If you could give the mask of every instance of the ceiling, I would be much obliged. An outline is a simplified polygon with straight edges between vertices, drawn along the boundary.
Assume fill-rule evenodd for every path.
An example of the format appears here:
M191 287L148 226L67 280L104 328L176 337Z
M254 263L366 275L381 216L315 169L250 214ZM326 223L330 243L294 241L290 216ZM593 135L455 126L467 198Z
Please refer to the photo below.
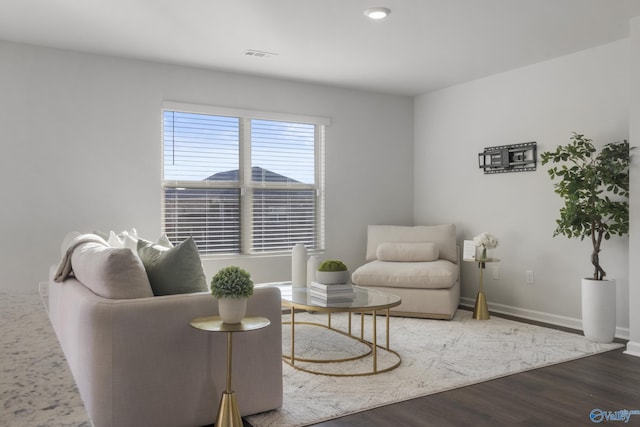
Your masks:
M216 0L0 0L0 39L74 50L302 81L405 95L415 95L586 49L627 37L630 18L640 15L640 0ZM381 21L370 21L362 12L371 6L385 6L392 10L391 16ZM245 54L248 49L275 54L263 57Z

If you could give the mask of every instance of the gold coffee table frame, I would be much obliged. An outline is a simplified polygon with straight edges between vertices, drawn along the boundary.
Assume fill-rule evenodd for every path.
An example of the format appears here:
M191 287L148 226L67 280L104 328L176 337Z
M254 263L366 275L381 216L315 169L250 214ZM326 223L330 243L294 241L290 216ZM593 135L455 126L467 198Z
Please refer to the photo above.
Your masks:
M400 355L390 348L389 329L390 316L389 309L401 304L401 298L394 295L354 286L355 297L353 301L322 305L312 300L306 288L293 288L289 282L279 284L270 284L280 289L283 306L290 308L291 321L282 323L291 325L291 350L290 355L283 355L283 360L294 368L308 373L332 376L347 377L372 375L390 371L400 365L401 361ZM359 355L350 357L333 359L314 359L295 356L295 326L302 324L322 327L348 337L369 347L369 351ZM345 374L331 373L299 366L295 362L305 362L321 364L345 362L361 359L372 355L372 369L366 372L351 374ZM312 322L295 322L296 310L303 310L314 312L327 313L327 324ZM395 355L398 359L396 363L384 369L378 369L378 349L382 349ZM332 313L343 313L348 312L348 331L343 331L332 327L331 317ZM378 312L382 312L386 319L386 339L384 345L379 345L377 341L377 321ZM372 342L364 339L364 317L365 313L371 313L372 323ZM352 333L352 313L360 313L360 337Z
M232 388L231 376L232 368L232 333L253 331L267 327L271 323L269 319L261 316L245 317L240 323L234 324L224 323L219 316L206 316L193 319L190 323L191 326L197 329L210 332L227 332L227 356L226 387L221 397L215 424L216 427L244 427L240 414L234 390Z

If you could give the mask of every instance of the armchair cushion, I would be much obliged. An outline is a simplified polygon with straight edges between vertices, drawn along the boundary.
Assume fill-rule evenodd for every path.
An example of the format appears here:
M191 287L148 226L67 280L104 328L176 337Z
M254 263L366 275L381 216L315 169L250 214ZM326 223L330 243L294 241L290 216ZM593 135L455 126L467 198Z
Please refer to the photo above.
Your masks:
M376 260L359 267L352 275L353 284L369 286L427 289L437 289L450 288L455 285L458 280L458 265L446 260L438 260L431 262L391 262Z
M417 262L434 261L438 259L439 255L438 245L431 243L383 243L378 246L376 254L378 260L383 261L408 262Z

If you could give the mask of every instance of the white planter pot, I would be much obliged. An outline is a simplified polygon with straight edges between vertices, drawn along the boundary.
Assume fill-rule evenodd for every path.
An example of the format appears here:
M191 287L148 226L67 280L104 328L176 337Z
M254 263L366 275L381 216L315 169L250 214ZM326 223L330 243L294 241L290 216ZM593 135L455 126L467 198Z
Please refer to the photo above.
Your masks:
M218 306L219 314L223 322L226 323L233 324L240 323L245 316L248 298L222 298L218 299Z
M348 270L344 271L337 271L333 272L325 271L317 271L315 279L318 283L327 284L337 284L348 283L350 280L350 275Z
M592 341L602 343L608 343L612 342L615 336L616 324L616 282L612 279L600 281L586 278L582 280L582 319L584 336Z

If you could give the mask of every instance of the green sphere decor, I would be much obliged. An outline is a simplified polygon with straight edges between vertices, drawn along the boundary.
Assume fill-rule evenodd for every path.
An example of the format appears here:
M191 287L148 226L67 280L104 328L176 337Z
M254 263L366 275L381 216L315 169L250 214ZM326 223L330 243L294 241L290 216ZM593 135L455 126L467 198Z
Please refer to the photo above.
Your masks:
M210 287L212 295L216 298L243 298L251 296L253 294L254 284L248 272L236 266L228 266L218 271L212 279Z
M322 262L318 268L318 271L327 272L345 271L348 269L346 265L341 261L337 260L327 260L323 262Z

